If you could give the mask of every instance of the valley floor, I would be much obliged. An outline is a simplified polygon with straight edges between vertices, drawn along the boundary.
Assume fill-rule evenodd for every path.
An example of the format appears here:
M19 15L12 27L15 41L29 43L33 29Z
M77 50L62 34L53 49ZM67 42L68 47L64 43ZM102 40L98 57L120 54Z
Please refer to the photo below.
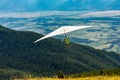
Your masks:
M37 78L23 79L14 79L17 80L120 80L120 76L95 76L97 77L92 77L78 78L69 78L65 79L51 78Z

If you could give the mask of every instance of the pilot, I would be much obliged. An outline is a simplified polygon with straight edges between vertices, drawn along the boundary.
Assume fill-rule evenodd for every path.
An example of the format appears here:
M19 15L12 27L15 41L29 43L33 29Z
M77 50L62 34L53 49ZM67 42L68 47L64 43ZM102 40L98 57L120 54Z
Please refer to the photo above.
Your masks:
M70 44L70 40L68 36L66 34L64 39L65 40L63 40L66 45L68 46Z

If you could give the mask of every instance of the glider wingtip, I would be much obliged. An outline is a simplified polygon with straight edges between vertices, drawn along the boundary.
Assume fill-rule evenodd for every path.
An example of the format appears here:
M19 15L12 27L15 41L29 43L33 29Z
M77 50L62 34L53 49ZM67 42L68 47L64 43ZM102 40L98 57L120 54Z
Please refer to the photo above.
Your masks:
M40 39L33 42L36 43L42 40Z
M37 43L39 41L35 41L32 43Z
M38 43L34 41L33 43Z

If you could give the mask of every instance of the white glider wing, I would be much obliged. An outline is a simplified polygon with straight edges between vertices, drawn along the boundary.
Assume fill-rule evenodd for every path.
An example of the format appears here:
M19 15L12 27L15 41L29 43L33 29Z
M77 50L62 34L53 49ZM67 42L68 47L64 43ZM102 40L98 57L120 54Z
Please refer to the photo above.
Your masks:
M58 35L64 34L70 32L81 29L93 27L94 26L65 26L61 27L50 33L39 39L34 42L35 43L36 43L44 39Z

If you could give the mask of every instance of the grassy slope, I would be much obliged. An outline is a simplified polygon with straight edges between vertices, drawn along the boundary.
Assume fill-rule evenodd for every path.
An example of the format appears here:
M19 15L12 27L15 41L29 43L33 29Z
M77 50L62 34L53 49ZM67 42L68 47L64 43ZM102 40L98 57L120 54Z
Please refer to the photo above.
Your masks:
M98 50L94 50L96 49L87 46L74 44L75 43L71 43L70 46L67 46L59 40L51 38L44 40L36 44L32 43L41 36L43 36L32 32L28 32L16 31L5 28L1 26L0 27L0 65L1 63L0 68L11 68L21 70L27 72L33 73L39 75L52 75L56 72L60 70L63 70L63 72L68 74L75 73L79 73L81 72L95 70L100 69L115 68L119 68L120 66L120 55L116 53L113 52L109 53L104 51Z
M120 76L94 76L96 77L92 77L80 78L71 78L65 79L51 78L31 78L26 80L120 80ZM20 79L15 79L18 80Z

